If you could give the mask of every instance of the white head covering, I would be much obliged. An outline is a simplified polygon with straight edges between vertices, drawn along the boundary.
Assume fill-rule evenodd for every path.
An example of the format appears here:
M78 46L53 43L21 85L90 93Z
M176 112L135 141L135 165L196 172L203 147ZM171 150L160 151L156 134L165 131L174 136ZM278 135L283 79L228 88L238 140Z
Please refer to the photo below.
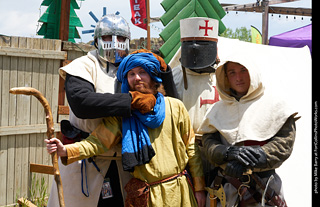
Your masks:
M180 33L181 39L182 41L199 40L213 41L217 41L218 35L219 21L215 19L203 17L190 17L192 18L181 19L180 22Z
M260 76L259 65L255 64L255 60L243 53L231 54L216 70L217 87L221 100L214 105L208 111L203 121L198 130L202 133L213 133L219 131L229 144L233 145L240 142L249 140L264 141L274 136L280 129L289 117L294 114L298 114L289 108L285 101L270 95L265 94L265 89ZM250 76L250 86L248 92L238 102L234 97L230 95L230 87L225 74L225 64L229 61L235 62L244 66L248 69Z

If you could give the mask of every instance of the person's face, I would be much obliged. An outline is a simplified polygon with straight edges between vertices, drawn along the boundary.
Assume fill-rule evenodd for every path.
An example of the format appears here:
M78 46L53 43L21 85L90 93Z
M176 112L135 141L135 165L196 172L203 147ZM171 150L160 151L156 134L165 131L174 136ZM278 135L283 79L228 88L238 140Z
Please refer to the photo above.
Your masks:
M230 62L228 62L226 66L226 72L227 78L229 82L231 88L237 92L237 95L245 95L248 91L250 84L250 78L248 70L242 65L238 63Z
M143 93L156 94L155 83L147 72L141 67L137 67L132 69L127 73L127 78L130 89L130 91L138 91L142 93Z
M112 35L105 35L100 37L103 39L101 40L106 41L112 41ZM126 38L122 36L117 36L118 43L119 42L125 42Z

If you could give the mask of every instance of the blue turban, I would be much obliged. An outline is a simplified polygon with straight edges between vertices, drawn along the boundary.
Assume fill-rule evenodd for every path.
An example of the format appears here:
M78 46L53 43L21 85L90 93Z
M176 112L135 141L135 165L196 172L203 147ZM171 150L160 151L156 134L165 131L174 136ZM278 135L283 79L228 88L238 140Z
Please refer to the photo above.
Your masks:
M129 55L120 63L117 74L117 79L122 83L121 92L124 93L128 93L129 91L129 87L127 79L127 73L132 69L136 67L142 67L150 76L154 81L158 83L162 83L162 79L159 76L160 72L161 72L160 68L160 64L158 60L151 54L153 53L137 53Z
M155 105L152 113L143 114L136 110L132 111L132 116L129 118L123 118L122 125L122 159L123 169L127 171L133 171L135 166L136 166L148 163L155 154L154 150L151 144L149 135L148 128L158 128L162 124L165 117L165 104L164 97L160 92L155 95L156 99L156 105ZM123 60L119 66L117 74L118 80L122 83L121 90L122 93L129 93L129 85L127 79L127 73L132 69L136 67L142 67L150 76L155 82L161 83L163 81L160 77L160 62L150 53L138 53L129 55Z

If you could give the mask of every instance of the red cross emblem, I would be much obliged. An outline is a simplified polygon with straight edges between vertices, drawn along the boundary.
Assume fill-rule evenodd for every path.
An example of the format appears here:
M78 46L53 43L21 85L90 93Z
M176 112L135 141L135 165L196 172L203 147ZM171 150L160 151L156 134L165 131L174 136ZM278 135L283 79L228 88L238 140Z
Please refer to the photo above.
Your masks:
M214 99L202 99L202 97L200 97L200 107L201 109L202 105L207 104L213 104L219 101L219 96L218 92L215 85L214 87L213 85L213 87L215 91L215 95Z
M199 30L204 29L205 31L205 32L204 36L208 36L208 30L213 30L213 27L208 27L208 24L209 20L204 20L205 22L205 26L200 26L199 24Z

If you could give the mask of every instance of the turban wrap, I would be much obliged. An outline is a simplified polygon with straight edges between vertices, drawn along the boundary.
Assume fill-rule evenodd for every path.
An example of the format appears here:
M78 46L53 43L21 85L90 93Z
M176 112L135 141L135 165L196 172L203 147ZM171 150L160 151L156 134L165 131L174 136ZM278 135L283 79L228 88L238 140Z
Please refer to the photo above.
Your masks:
M155 152L151 144L149 135L148 128L158 128L162 123L165 117L165 104L164 97L160 92L155 95L156 99L156 104L152 112L144 114L141 113L137 110L132 111L132 116L128 118L123 117L122 126L122 159L123 169L127 171L133 171L135 166L136 166L148 163L155 154ZM159 62L152 53L138 53L129 55L123 60L119 66L117 74L117 79L122 83L121 90L122 93L129 93L129 85L127 79L127 73L132 69L138 67L142 67L150 76L155 82L159 83L163 82L160 77L160 64Z

